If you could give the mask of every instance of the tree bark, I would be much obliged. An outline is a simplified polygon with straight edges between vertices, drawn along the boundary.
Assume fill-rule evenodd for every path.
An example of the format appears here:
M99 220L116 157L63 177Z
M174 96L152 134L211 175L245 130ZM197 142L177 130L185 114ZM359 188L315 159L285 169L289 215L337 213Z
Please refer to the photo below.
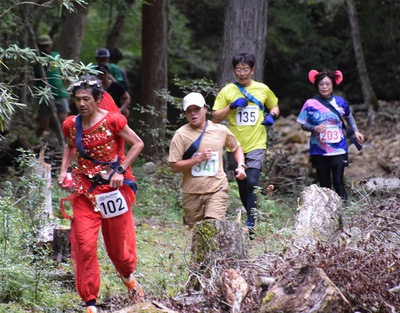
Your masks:
M350 303L333 283L322 269L308 266L304 266L300 268L291 269L285 273L281 279L268 290L262 301L261 308L256 312L261 313L282 312L301 313L311 312L318 313L324 313L328 312L343 313L352 312Z
M231 62L233 56L239 53L246 52L253 53L256 59L256 70L253 78L258 81L263 81L264 63L266 48L267 22L268 0L249 0L245 1L239 0L228 0L226 8L223 41L222 51L220 55L218 83L221 87L232 81L233 77Z
M56 42L61 57L65 59L72 59L76 61L80 59L81 44L82 44L89 9L76 4L76 12L69 12L67 9L63 8L61 17L62 23L62 28L60 36Z
M135 2L135 0L125 0L123 5L121 7L117 5L118 11L118 13L115 19L111 29L107 36L107 40L106 47L109 49L116 48L118 40L125 24L128 9L129 11ZM113 4L112 2L111 5Z
M140 103L144 110L141 116L142 126L141 124L140 134L145 144L142 154L145 156L153 159L162 158L164 153L165 128L164 119L166 117L167 107L166 101L156 96L155 91L167 88L168 79L167 74L167 55L168 51L167 34L167 0L151 0L143 4L142 9L142 40L141 83L141 94Z
M204 220L193 227L193 236L191 250L191 271L195 274L191 277L196 277L197 281L192 279L193 287L200 290L200 286L204 287L203 279L209 279L213 277L211 280L220 274L224 268L228 268L237 264L237 261L248 258L248 241L243 232L241 225L235 221Z
M377 111L378 107L378 102L375 94L372 88L369 77L364 57L364 53L362 47L360 31L358 21L354 0L346 0L347 11L351 28L351 32L353 45L356 61L357 67L359 74L364 102L368 104L368 114L370 121L372 117L373 111Z

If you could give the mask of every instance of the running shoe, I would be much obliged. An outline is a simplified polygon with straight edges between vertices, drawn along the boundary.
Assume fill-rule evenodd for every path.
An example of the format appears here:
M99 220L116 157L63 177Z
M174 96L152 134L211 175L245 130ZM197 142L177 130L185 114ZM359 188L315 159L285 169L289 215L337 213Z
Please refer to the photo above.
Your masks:
M87 306L86 309L86 313L97 313L97 308L94 306Z
M131 301L135 302L133 303L138 303L143 301L144 294L142 288L139 283L135 280L133 273L132 273L129 278L122 277L124 276L120 274L120 277L123 282L128 289L128 295Z

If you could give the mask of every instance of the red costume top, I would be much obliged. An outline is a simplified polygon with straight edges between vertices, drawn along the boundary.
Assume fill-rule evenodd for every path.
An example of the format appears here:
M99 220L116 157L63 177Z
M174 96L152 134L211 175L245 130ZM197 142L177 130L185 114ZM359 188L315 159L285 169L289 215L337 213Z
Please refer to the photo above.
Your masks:
M96 160L110 163L115 162L120 163L125 159L124 148L124 140L117 135L127 124L126 117L118 112L108 112L100 121L90 128L82 131L82 143L86 154ZM75 189L75 196L82 194L92 201L93 205L96 205L95 196L115 189L106 184L96 184L93 188L93 179L96 175L100 175L101 170L109 172L110 165L104 164L95 164L92 160L86 159L80 155L78 148L76 154L78 166L73 169L73 173ZM75 121L76 116L69 116L63 123L62 127L64 135L71 140L73 147L77 148L75 141L77 132ZM128 167L124 176L124 180L136 180L131 171L131 167ZM127 200L133 203L135 196L132 190L124 184L123 188L129 189L129 197ZM69 198L64 200L71 200L71 195Z

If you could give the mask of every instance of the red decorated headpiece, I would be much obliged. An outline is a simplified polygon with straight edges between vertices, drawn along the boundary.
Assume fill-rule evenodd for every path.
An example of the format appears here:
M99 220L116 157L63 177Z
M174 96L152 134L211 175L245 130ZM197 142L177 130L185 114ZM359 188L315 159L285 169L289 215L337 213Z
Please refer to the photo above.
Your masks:
M315 70L311 70L308 74L309 81L313 84L315 83L316 75L320 74L319 72ZM338 85L342 82L343 78L343 75L341 71L337 70L335 72L335 79L336 85Z

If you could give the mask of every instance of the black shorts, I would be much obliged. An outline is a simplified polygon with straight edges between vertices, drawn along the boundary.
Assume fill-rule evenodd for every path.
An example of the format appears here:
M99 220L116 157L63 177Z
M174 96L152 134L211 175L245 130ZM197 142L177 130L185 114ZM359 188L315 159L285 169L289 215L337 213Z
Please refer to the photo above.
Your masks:
M312 155L310 156L310 160L312 164L312 167L316 169L328 169L334 166L341 165L345 166L344 167L348 166L348 155L347 153L345 154L336 155L330 156L316 155Z

